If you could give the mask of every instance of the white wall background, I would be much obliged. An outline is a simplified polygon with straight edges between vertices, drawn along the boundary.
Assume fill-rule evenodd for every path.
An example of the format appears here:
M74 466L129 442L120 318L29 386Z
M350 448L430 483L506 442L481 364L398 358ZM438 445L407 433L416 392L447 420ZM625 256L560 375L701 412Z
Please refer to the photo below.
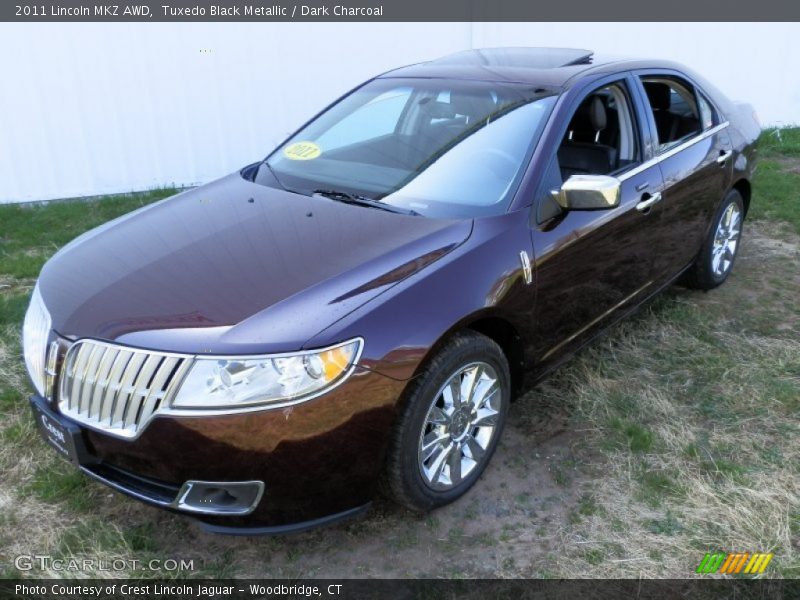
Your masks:
M800 124L800 24L453 23L315 24L0 24L0 203L49 199L132 191L167 185L190 185L208 181L264 156L284 136L333 99L366 78L381 71L468 48L509 45L582 47L608 53L671 58L696 68L733 97L753 102L764 124Z

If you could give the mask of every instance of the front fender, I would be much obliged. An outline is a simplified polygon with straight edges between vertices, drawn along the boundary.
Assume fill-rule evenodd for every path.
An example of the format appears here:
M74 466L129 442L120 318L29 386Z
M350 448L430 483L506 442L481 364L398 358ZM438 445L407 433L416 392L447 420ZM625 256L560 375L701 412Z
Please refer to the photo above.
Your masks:
M361 361L362 366L398 380L410 379L424 360L440 341L479 318L498 317L508 321L525 338L530 338L533 319L535 288L525 282L520 256L520 251L532 252L527 209L503 215L476 220L472 235L467 242L425 270L415 274L382 295L366 304L309 341L309 346L321 347L336 339L344 339L350 336L360 336L366 341Z

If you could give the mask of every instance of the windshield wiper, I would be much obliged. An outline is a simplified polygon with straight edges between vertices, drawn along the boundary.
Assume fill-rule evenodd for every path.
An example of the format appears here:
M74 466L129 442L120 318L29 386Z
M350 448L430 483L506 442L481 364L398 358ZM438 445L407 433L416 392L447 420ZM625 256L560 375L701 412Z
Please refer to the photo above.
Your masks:
M418 216L421 214L413 210L402 208L363 196L337 190L319 189L314 190L312 194L321 195L336 201L339 201L344 203L381 209L391 212L413 216Z

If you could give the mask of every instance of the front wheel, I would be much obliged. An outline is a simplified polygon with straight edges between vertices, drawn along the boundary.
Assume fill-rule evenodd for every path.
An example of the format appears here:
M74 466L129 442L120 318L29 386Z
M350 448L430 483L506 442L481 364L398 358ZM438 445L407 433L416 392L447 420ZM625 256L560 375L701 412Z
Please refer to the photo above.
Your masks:
M425 511L452 502L471 488L486 467L496 447L505 423L510 397L510 379L508 363L501 349L494 341L477 333L460 333L443 347L409 388L404 409L392 439L385 473L390 495L398 502L414 510Z
M726 280L733 266L740 244L741 233L744 215L744 207L742 198L739 192L735 190L731 190L724 199L715 215L714 223L696 261L687 274L686 282L691 288L706 290L719 286Z

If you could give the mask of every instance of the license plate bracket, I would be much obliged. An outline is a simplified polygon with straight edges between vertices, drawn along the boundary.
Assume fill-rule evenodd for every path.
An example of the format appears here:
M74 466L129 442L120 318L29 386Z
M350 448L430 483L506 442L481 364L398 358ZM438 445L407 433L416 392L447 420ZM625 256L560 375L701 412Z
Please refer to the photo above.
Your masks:
M31 400L31 406L38 429L44 440L52 446L63 457L77 467L86 464L97 462L95 458L88 452L80 427L53 413L40 398L34 397Z

